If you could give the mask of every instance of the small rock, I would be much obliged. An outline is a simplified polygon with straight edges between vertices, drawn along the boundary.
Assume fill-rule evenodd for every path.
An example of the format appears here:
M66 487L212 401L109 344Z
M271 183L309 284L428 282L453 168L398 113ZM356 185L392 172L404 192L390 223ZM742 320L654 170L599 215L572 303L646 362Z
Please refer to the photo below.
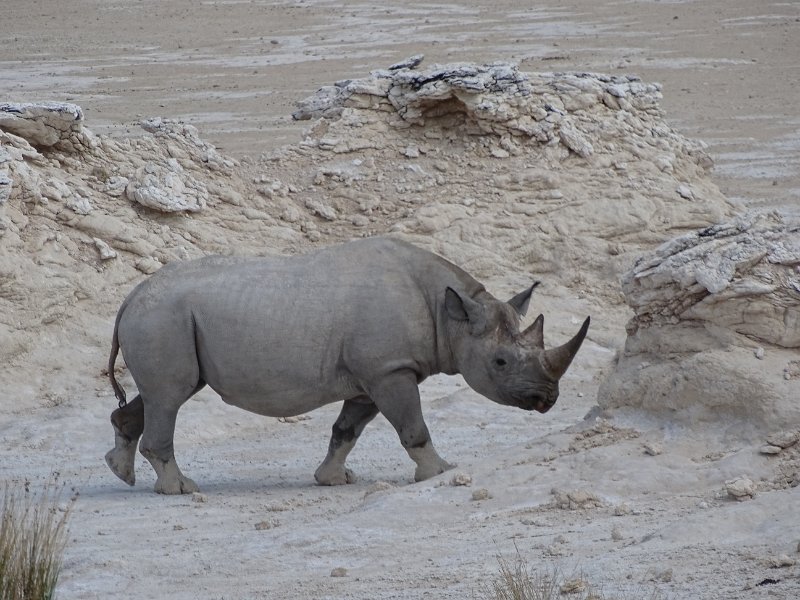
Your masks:
M770 455L774 455L779 454L782 450L782 448L774 445L767 444L760 447L759 452L762 454Z
M328 221L333 221L338 218L338 214L335 209L317 200L308 199L305 203L307 209L308 209L314 214Z
M265 520L259 522L254 525L255 530L259 531L268 530L278 526L278 520Z
M461 473L457 473L451 478L450 485L453 486L470 486L472 482L472 478L469 474Z
M611 537L613 541L620 541L624 539L624 537L619 527L616 526L612 528Z
M554 505L558 508L566 510L577 510L595 508L602 506L602 501L596 495L591 492L586 490L564 491L554 489L550 492L555 496Z
M185 530L185 527L179 524L177 524L173 526L173 531L181 531Z
M369 218L363 215L354 215L351 220L351 223L356 227L361 228L366 227L370 224Z
M625 503L621 503L623 504L616 505L613 512L614 516L624 516L630 514L632 511L630 507Z
M759 347L754 350L754 355L757 359L762 360L763 360L765 352L763 347Z
M415 146L409 146L400 152L408 158L419 158L420 154L419 148Z
M486 499L492 498L487 488L480 488L472 492L472 500L475 501L488 500Z
M783 449L787 448L797 443L800 438L800 431L785 431L772 434L767 437L767 442L772 445L777 446Z
M333 569L332 570L330 576L333 577L346 577L348 576L348 572L346 568L342 567L337 567Z
M101 260L107 260L112 259L117 257L116 251L111 248L107 243L102 240L98 238L93 238L93 241L100 254Z
M655 442L649 442L644 444L644 452L651 456L655 456L659 455L663 453L663 449L661 445Z
M404 69L412 69L422 63L424 59L424 54L417 54L409 57L388 67L389 71Z
M207 501L207 497L206 495L199 492L193 492L191 498L192 502L199 503L206 503Z
M292 205L288 205L281 214L280 219L288 223L294 223L300 220L301 214L298 208Z
M560 587L561 594L574 594L579 593L584 591L588 588L588 584L585 580L578 578L579 579L568 580L563 583Z
M733 479L725 482L725 488L729 496L734 498L739 501L745 501L753 498L755 494L755 487L753 481L745 477Z
M683 198L689 200L694 200L695 198L693 193L690 187L682 183L675 191Z
M777 557L772 557L768 559L767 563L770 568L783 568L790 567L795 565L797 561L786 554L783 554Z
M151 274L157 271L161 268L162 264L157 260L148 256L137 261L134 265L136 269L145 274Z

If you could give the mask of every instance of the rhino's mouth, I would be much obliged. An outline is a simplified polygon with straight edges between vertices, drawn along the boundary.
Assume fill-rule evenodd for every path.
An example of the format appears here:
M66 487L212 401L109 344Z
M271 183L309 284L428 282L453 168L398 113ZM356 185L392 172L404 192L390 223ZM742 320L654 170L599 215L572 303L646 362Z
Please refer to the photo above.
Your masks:
M509 390L506 397L509 401L507 403L527 411L536 411L542 414L546 413L553 407L558 397L558 390L544 389L539 386L532 386L528 385L524 387L520 386L516 389Z
M555 403L542 398L538 396L529 397L523 399L515 398L513 404L527 411L536 411L542 414L546 413L553 407Z

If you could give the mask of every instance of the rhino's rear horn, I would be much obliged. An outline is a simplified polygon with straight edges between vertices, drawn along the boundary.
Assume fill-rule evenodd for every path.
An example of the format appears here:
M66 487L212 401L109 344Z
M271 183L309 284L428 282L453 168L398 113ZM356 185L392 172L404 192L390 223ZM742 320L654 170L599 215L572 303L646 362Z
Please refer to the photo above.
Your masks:
M589 327L591 317L587 317L578 333L569 341L561 346L545 351L543 355L543 365L549 375L555 379L559 379L566 371L579 349L585 337Z

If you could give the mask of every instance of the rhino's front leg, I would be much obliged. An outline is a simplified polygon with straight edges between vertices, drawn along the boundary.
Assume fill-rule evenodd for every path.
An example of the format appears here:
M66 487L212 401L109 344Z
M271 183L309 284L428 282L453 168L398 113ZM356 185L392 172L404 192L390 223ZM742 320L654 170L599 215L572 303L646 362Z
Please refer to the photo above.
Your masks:
M345 467L345 460L365 427L378 414L378 409L368 397L361 396L350 400L345 400L340 414L332 428L332 433L327 456L315 472L315 479L321 485L338 485L355 482L354 473Z
M401 443L417 466L415 473L415 481L421 481L439 474L454 467L439 456L434 447L423 418L416 376L412 371L401 371L389 375L370 387L370 396L380 411L392 425L398 433Z

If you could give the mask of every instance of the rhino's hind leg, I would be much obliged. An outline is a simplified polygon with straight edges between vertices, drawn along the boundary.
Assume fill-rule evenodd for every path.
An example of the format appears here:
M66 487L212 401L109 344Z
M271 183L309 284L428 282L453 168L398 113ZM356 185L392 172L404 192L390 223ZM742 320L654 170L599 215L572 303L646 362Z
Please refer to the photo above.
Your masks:
M129 403L113 411L111 421L115 434L115 447L105 455L106 463L115 475L130 486L135 485L135 472L134 468L137 443L144 429L144 408L141 396L137 396Z
M366 395L350 400L345 400L339 416L333 426L329 447L327 455L315 473L315 478L319 485L339 485L355 482L355 474L345 467L345 460L365 427L377 414L379 410Z
M194 481L184 476L175 461L173 440L178 409L180 404L176 407L145 401L144 406L145 422L146 426L139 447L140 452L150 463L157 475L157 480L154 487L155 493L172 494L186 494L197 492L199 488Z

